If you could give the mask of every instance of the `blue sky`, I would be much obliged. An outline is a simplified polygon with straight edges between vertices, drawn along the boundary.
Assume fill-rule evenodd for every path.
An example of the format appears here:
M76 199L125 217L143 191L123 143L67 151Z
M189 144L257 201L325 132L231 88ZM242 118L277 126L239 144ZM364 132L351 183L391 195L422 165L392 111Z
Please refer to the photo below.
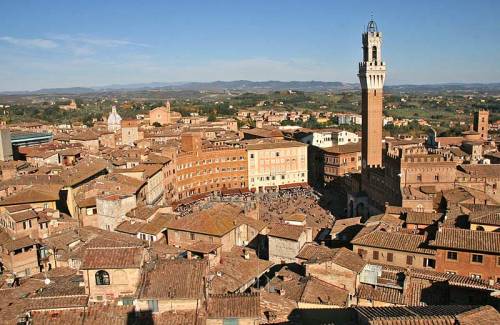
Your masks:
M53 0L49 1L0 1L0 90L28 90L51 87L88 86L151 82L205 81L245 79L254 80L313 80L357 82L356 71L361 55L360 35L372 12L384 36L383 57L388 66L387 83L500 82L500 1L494 0L346 1L326 0L280 1L232 0L132 1Z

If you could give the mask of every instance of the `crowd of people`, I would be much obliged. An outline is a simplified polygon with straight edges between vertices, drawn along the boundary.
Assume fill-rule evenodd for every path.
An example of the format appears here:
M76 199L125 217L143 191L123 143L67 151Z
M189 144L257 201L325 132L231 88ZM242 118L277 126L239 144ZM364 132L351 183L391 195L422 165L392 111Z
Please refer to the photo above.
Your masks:
M297 213L301 213L305 215L307 225L322 228L331 226L334 222L334 218L329 211L320 206L318 202L319 198L311 189L297 188L298 189L284 190L277 192L263 194L259 197L260 207L260 219L267 223L279 223L284 221L286 217Z
M280 190L279 192L259 193L254 193L250 196L247 194L238 199L234 195L230 197L207 197L203 199L186 204L181 205L176 208L176 211L181 217L200 209L208 203L213 201L222 202L230 202L237 204L246 205L251 202L256 203L259 208L259 218L266 223L283 223L286 217L299 213L305 214L307 225L322 228L331 226L335 220L333 215L319 204L319 197L311 188L295 188L293 189Z

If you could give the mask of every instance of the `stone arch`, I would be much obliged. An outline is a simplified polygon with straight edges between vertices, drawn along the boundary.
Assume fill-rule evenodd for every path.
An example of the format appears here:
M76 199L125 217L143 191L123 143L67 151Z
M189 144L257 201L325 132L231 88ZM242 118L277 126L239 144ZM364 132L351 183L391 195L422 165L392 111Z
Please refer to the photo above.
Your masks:
M110 277L108 272L104 270L100 270L96 272L95 277L96 285L110 285Z
M378 50L376 46L373 46L372 49L372 59L373 61L377 61L377 52Z
M365 214L365 206L363 202L361 202L356 205L356 216L364 216Z

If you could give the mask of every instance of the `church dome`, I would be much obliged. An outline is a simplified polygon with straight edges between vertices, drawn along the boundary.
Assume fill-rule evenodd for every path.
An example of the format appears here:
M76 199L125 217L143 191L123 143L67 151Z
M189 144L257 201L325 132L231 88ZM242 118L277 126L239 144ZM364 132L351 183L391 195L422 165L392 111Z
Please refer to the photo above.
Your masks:
M116 108L117 107L113 106L108 118L107 123L108 121L108 125L115 125L120 124L122 119L120 115L117 113Z
M109 115L107 120L108 130L113 132L118 131L121 127L121 123L122 119L120 115L117 113L115 105L114 107L113 105L111 113Z

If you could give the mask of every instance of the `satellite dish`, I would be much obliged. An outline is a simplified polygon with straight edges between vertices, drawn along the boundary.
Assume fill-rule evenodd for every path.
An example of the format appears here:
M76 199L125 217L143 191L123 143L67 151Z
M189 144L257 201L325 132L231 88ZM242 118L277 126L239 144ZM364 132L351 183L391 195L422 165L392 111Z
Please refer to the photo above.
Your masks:
M48 278L47 277L44 281L45 285L49 285L51 282L52 281Z

